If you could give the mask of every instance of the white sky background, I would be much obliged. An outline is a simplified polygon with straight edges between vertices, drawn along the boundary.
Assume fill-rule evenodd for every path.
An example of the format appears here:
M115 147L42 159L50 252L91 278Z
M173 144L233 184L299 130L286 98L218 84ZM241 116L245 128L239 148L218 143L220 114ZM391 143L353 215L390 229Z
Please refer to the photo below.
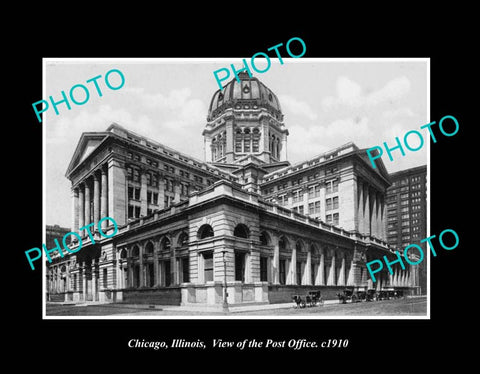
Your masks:
M90 100L81 107L71 103L72 109L68 110L65 104L59 104L57 116L52 107L44 113L44 128L46 141L45 180L45 224L71 227L71 185L64 175L82 132L104 131L112 122L203 161L203 139L202 135L211 98L218 87L212 71L233 64L240 69L242 62L239 58L213 61L165 60L78 60L46 60L44 94L60 101L62 89L67 95L74 84L85 84L90 90ZM426 60L329 60L301 58L297 59L284 59L285 64L281 66L275 58L269 70L261 74L251 72L278 96L284 116L284 122L290 134L287 141L288 157L291 164L302 161L351 141L361 148L382 145L384 141L393 148L396 135L401 139L408 130L419 130L428 139L428 131L418 129L428 122L428 69ZM404 158L397 149L393 152L394 162L390 161L384 152L382 159L389 172L427 164L427 144L417 152L406 151ZM125 84L121 89L114 91L107 88L104 82L105 73L114 68L119 69L125 75ZM102 74L98 82L104 94L99 98L93 84L85 81ZM263 69L261 59L255 59L257 69ZM410 146L417 147L416 138L412 135ZM116 74L111 74L112 84L117 85ZM76 90L77 100L81 100L80 90ZM435 134L439 130L432 127Z

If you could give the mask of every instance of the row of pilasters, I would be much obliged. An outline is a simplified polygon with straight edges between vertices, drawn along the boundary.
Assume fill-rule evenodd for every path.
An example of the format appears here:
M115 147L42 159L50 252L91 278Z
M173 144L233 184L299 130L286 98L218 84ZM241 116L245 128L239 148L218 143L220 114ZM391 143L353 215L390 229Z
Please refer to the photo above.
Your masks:
M358 231L363 234L374 236L380 239L386 240L386 215L385 194L379 191L367 183L359 179L357 181L357 222Z
M312 260L312 251L306 251L306 261L302 261L302 275L300 285L317 285L340 286L348 286L356 284L355 279L358 266L352 259L348 259L346 255L341 251L337 252L332 250L329 258L326 258L324 250L320 250L319 256ZM287 271L286 282L287 285L294 285L299 284L297 281L297 250L293 248L290 258L285 259ZM271 267L271 280L273 284L280 284L280 252L278 242L274 246L273 259L273 263ZM338 261L341 265L336 265Z

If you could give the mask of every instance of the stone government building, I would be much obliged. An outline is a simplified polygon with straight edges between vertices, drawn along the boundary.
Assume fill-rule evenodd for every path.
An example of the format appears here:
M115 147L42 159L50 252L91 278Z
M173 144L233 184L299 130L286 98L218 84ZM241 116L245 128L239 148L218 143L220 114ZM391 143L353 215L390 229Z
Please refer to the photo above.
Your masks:
M79 302L88 301L189 305L222 305L224 279L227 283L228 303L235 304L257 302L274 303L291 301L292 294L305 294L310 290L320 290L324 299L330 299L350 285L358 290L377 289L397 289L411 294L417 288L415 266L402 269L397 262L393 276L385 269L376 275L378 282L372 283L365 265L370 260L386 256L393 261L396 257L386 241L386 191L391 184L388 173L382 162L377 160L377 170L371 167L365 151L351 142L293 166L287 161L287 131L278 99L272 91L256 78L240 73L240 83L234 79L213 95L204 129L205 163L113 123L103 132L87 132L82 134L66 173L72 185L72 231L108 216L114 218L119 227L118 233L110 239L94 233L94 244L83 229L83 247L77 253L63 257L57 256L47 267L47 300ZM103 227L104 231L112 233L113 227ZM73 241L70 245L73 251L79 244Z

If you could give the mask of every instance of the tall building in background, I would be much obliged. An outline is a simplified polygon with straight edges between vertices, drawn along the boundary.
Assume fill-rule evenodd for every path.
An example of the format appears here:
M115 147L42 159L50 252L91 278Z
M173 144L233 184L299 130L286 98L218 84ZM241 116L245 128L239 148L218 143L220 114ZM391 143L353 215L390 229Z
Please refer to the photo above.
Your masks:
M118 233L105 219L90 238L85 230L80 230L82 244L74 241L70 244L71 255L56 258L48 267L49 286L57 286L59 278L65 279L65 288L49 288L50 293L61 293L65 301L86 301L173 304L222 304L223 295L228 295L228 303L270 302L274 303L290 301L293 295L320 289L325 299L333 299L347 287L363 290L398 290L409 294L415 285L410 266L403 268L396 262L392 275L385 268L376 274L376 284L368 275L366 262L385 257L392 263L396 256L386 241L386 193L390 183L389 174L380 159L377 169L372 168L365 151L351 142L291 166L287 156L287 131L277 95L256 78L239 73L240 81L234 79L212 96L204 132L205 161L200 161L116 124L110 125L105 131L82 134L65 175L71 181L72 213L72 231L111 216L118 225ZM109 234L102 238L99 230Z
M387 242L402 253L404 248L412 243L420 245L426 255L427 252L426 243L419 243L422 239L427 237L427 167L424 165L389 174L392 184L387 190ZM416 275L418 278L418 293L426 294L427 288L427 255L424 259L416 268Z

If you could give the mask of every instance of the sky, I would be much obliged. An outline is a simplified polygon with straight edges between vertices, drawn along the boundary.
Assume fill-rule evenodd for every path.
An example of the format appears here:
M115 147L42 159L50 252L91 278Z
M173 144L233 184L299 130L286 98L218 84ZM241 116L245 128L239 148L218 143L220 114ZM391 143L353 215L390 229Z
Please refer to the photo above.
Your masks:
M70 111L65 104L58 104L58 116L51 107L45 111L42 124L44 133L44 190L45 224L71 227L71 184L64 175L82 133L92 131L104 131L113 121L126 128L203 161L203 135L210 99L219 87L212 72L233 64L239 70L242 66L242 57L233 59L44 59L44 99L61 100L61 90L68 96L71 88L78 83L89 88L90 98L84 105L71 104ZM403 158L398 150L392 153L394 160L390 161L386 155L382 159L389 172L427 164L428 144L429 135L426 129L420 130L420 126L429 123L429 72L427 59L283 59L283 64L272 58L270 69L260 74L253 71L253 75L273 91L279 99L289 137L287 141L287 158L292 164L306 160L351 141L361 148L367 148L386 143L392 147L396 144L395 137L402 139L409 130L417 130L424 135L425 145L416 152L407 151ZM112 69L119 69L126 81L119 90L110 90L105 83L105 74ZM98 95L94 85L86 81L99 75L103 76L97 80L102 96ZM120 85L119 75L113 73L108 77L113 87ZM412 136L408 138L411 149L419 146L419 140ZM78 102L85 98L81 89L75 89L74 96ZM255 59L255 66L260 70L267 66L261 59Z

